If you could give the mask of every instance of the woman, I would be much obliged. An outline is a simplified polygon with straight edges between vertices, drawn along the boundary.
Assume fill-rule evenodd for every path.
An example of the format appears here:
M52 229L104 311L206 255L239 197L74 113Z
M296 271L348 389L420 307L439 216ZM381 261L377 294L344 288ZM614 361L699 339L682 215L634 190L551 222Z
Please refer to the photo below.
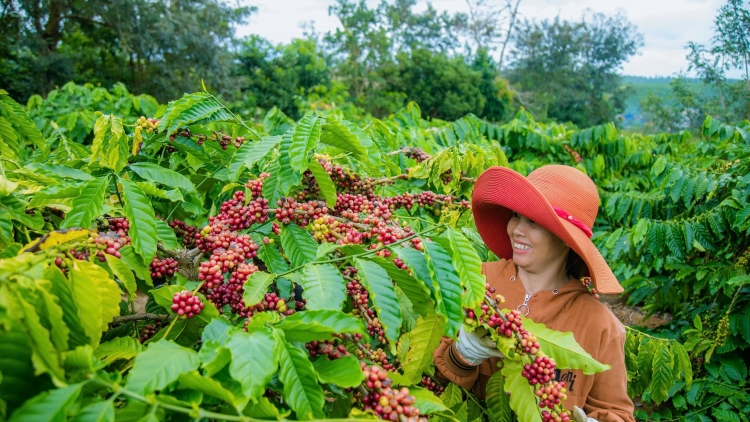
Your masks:
M472 206L477 228L485 243L502 260L483 264L483 271L490 286L505 297L505 307L518 310L533 320L555 330L572 332L577 342L598 361L610 365L611 369L595 375L585 375L579 370L558 370L556 379L565 383L569 391L564 406L573 412L576 421L634 421L633 404L627 394L627 376L624 358L625 329L608 308L598 301L597 293L610 294L623 292L616 278L590 239L599 204L599 196L595 185L586 175L571 166L549 165L535 170L526 178L510 169L498 167L490 168L479 177L473 193ZM484 398L486 382L497 369L497 364L502 355L486 338L479 338L461 328L456 342L446 337L434 354L436 366L442 377L474 392L479 398Z

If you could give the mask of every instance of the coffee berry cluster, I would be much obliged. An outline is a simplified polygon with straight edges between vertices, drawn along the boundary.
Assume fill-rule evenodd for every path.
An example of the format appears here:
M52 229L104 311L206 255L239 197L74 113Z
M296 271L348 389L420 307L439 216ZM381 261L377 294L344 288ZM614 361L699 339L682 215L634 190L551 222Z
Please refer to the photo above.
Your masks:
M173 303L171 307L171 310L181 317L186 318L192 318L197 315L199 315L204 308L204 305L199 297L194 295L191 291L183 290L183 291L175 293L173 297Z
M392 388L393 380L388 377L386 370L376 365L368 366L362 361L360 364L365 377L363 385L366 389L367 393L361 399L363 406L365 410L373 410L381 419L393 421L404 420L411 422L422 421L426 421L427 419L419 415L419 410L414 406L415 398L411 396L408 388L404 387L400 389L396 389Z

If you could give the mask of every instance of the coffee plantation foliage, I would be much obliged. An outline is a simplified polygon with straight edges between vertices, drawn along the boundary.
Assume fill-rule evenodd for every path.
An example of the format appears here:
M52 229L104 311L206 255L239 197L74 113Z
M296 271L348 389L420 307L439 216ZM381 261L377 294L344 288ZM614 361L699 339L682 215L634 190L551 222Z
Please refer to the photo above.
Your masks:
M556 333L525 319L511 337L491 333L507 357L502 371L489 382L486 402L453 384L442 385L435 378L432 354L443 335L454 336L462 323L486 328L488 319L510 326L517 316L502 310L497 293L486 291L479 263L498 259L484 246L473 225L469 202L474 180L490 165L508 166L525 174L546 163L572 164L596 180L602 199L593 238L626 288L626 301L651 313L670 313L670 323L652 331L629 326L626 348L629 388L638 420L747 420L750 404L747 368L750 342L750 139L748 122L731 125L707 118L700 133L626 134L610 124L583 129L561 124L541 124L523 110L507 124L493 124L469 115L454 122L424 121L416 103L381 121L343 114L334 107L317 107L296 123L274 108L261 119L243 119L206 91L190 94L163 106L148 96L132 96L121 85L111 90L68 84L44 98L32 97L25 108L0 92L0 420L19 421L61 420L94 421L341 419L377 418L455 420L552 420L523 367L548 355L559 368L587 366L593 372L605 370L577 345L570 334Z

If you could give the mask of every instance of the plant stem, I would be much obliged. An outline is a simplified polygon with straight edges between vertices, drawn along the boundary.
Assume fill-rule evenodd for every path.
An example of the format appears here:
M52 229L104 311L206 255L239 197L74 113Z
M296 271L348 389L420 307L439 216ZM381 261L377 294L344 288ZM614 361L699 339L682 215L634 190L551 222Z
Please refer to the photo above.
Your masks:
M446 227L445 223L436 226L404 238L396 242L374 249L372 249L362 253L351 255L347 255L342 257L320 261L315 261L295 267L285 272L278 274L277 277L281 277L294 272L310 264L321 264L338 262L347 260L353 258L370 255L376 253L381 250L392 247L410 240L413 238L422 236L437 229Z

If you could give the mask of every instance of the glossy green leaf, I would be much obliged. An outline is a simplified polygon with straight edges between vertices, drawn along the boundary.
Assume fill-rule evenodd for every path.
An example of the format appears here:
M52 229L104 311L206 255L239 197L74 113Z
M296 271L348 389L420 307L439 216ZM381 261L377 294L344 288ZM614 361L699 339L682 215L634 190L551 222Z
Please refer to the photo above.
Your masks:
M360 385L364 380L364 374L361 369L359 361L355 356L345 356L338 359L330 360L325 357L321 357L314 362L313 365L321 383L331 383L344 388L354 388Z
M487 384L486 389L486 402L488 414L493 421L500 422L512 422L512 416L509 397L504 388L505 378L500 370L492 375Z
M248 277L243 286L243 300L246 306L253 306L261 302L265 296L268 288L275 279L275 275L260 271L256 271Z
M340 272L332 264L309 264L304 267L301 280L301 284L304 290L302 296L307 300L306 305L306 309L311 310L341 310L346 296L346 284Z
M113 422L115 419L115 411L112 401L107 400L93 403L88 405L72 418L70 422Z
M160 122L159 131L170 134L179 128L188 126L194 124L203 124L220 121L230 121L235 120L232 114L210 94L203 92L198 92L191 94L187 94L178 100L170 102Z
M248 334L243 331L233 331L226 345L232 352L232 359L229 370L232 378L241 383L246 396L254 400L264 393L266 384L270 382L278 367L280 355L280 347L270 328L261 327Z
M81 227L86 229L90 228L93 219L101 214L105 196L107 192L109 184L109 177L105 176L88 181L80 190L80 194L71 201L71 210L61 224L61 228Z
M289 259L292 266L297 267L311 262L315 260L317 251L317 244L309 233L293 223L283 227L281 234L281 242L283 250Z
M466 290L463 296L463 307L478 310L485 296L485 288L486 280L482 272L481 260L475 249L472 246L470 241L460 232L450 227L446 232L446 236L449 242L452 262L461 279L462 285Z
M179 377L179 384L180 388L193 389L207 395L218 398L230 404L235 405L237 404L237 400L233 394L222 386L221 383L211 378L205 377L195 371L181 374Z
M40 394L25 403L12 414L8 422L63 422L67 420L67 414L80 394L83 384L78 383L59 389L54 389Z
M360 319L352 315L340 311L332 310L307 310L298 312L286 317L279 322L275 324L275 327L284 331L286 340L293 342L309 342L315 340L319 341L328 340L333 340L332 334L339 334L344 333L365 335L365 327Z
M101 343L94 352L94 356L98 359L108 364L120 359L130 360L134 358L143 351L143 347L139 341L131 337L118 337L108 342Z
M69 330L69 348L71 349L77 346L89 344L90 341L85 331L79 318L78 309L73 294L72 285L57 266L50 266L43 277L51 282L46 288L55 296L63 311L62 319Z
M538 422L542 421L539 411L537 398L534 393L534 387L530 385L527 379L522 376L523 365L520 361L516 361L505 359L501 373L506 379L504 386L505 392L510 393L509 399L511 408L516 415L519 421Z
M180 243L177 239L173 229L165 222L162 220L158 219L155 220L157 232L159 240L166 249L171 250L177 250L182 249L182 245Z
M180 375L196 370L199 365L198 354L193 350L179 345L171 341L163 340L149 344L145 351L137 355L124 388L139 394L146 394L160 390L178 379Z
M149 200L142 190L134 182L124 179L120 179L123 189L123 198L125 203L123 209L125 216L129 219L130 227L128 233L130 237L133 248L146 262L150 262L154 257L156 253L158 240L158 235L153 208Z
M376 256L371 256L363 258L376 263L386 270L389 276L398 286L404 293L412 305L414 310L425 317L433 307L430 296L430 291L422 280L412 276L404 269L397 268L393 262L384 259ZM415 250L413 251L422 256L420 261L426 265L426 260L422 254ZM426 274L429 282L429 269ZM399 251L399 249L394 250Z
M447 318L446 329L446 335L454 337L463 323L462 298L461 280L452 264L450 256L447 251L435 242L425 242L427 253L427 260L438 304L437 309L440 309L440 303L444 306L444 314Z
M425 318L419 317L416 328L409 333L409 349L406 355L406 359L402 363L403 375L414 384L420 380L425 368L433 363L433 352L440 344L442 338L445 333L445 317L438 315L433 311Z
M418 408L421 414L429 414L443 412L452 413L448 407L431 391L423 388L411 388L410 393L416 400L414 406Z
M109 254L105 254L106 261L113 273L123 284L128 294L128 300L133 300L136 295L137 287L134 275L128 266L121 260Z
M319 142L321 133L321 124L322 118L316 115L304 116L293 129L291 145L289 149L290 163L293 169L300 172L304 172L308 167L309 161L309 153L315 146Z
M313 159L309 164L309 169L317 183L321 193L325 199L328 208L334 209L337 201L337 197L336 188L330 176L327 172L317 160Z
M355 259L353 259L361 281L367 290L374 305L373 307L377 314L383 326L386 335L395 352L395 344L398 340L401 327L403 320L398 299L392 282L386 271L380 266L370 261Z
M135 274L138 278L146 282L146 285L153 286L153 282L151 278L149 264L145 264L140 256L137 255L131 245L127 245L120 248L119 251L121 255L121 259Z
M295 412L298 419L307 420L326 417L323 412L324 398L324 392L317 382L317 377L313 366L309 360L307 351L303 351L290 343L284 338L283 331L275 330L274 334L277 338L278 351L280 367L278 377L284 387L284 396L288 404Z
M672 376L673 371L674 359L668 348L663 345L656 350L652 364L652 374L650 386L651 394L651 398L655 403L659 404L667 399L669 395L669 389L674 384Z
M554 359L559 369L581 369L585 375L590 375L604 371L612 368L608 365L602 364L597 361L576 342L572 332L561 332L548 329L544 324L534 322L528 318L523 318L523 326L536 337L541 347L550 358Z
M238 181L243 168L251 169L255 164L262 159L281 142L281 136L270 136L264 138L258 142L245 142L234 154L228 165L228 177L230 181L234 182Z
M186 177L177 172L153 163L145 162L140 162L131 164L127 167L145 180L154 182L174 188L180 188L189 193L196 193L195 185Z
M341 149L352 154L356 158L361 160L366 158L368 154L367 148L363 145L358 137L345 125L343 121L334 116L330 115L325 118L325 122L322 127L321 142Z

